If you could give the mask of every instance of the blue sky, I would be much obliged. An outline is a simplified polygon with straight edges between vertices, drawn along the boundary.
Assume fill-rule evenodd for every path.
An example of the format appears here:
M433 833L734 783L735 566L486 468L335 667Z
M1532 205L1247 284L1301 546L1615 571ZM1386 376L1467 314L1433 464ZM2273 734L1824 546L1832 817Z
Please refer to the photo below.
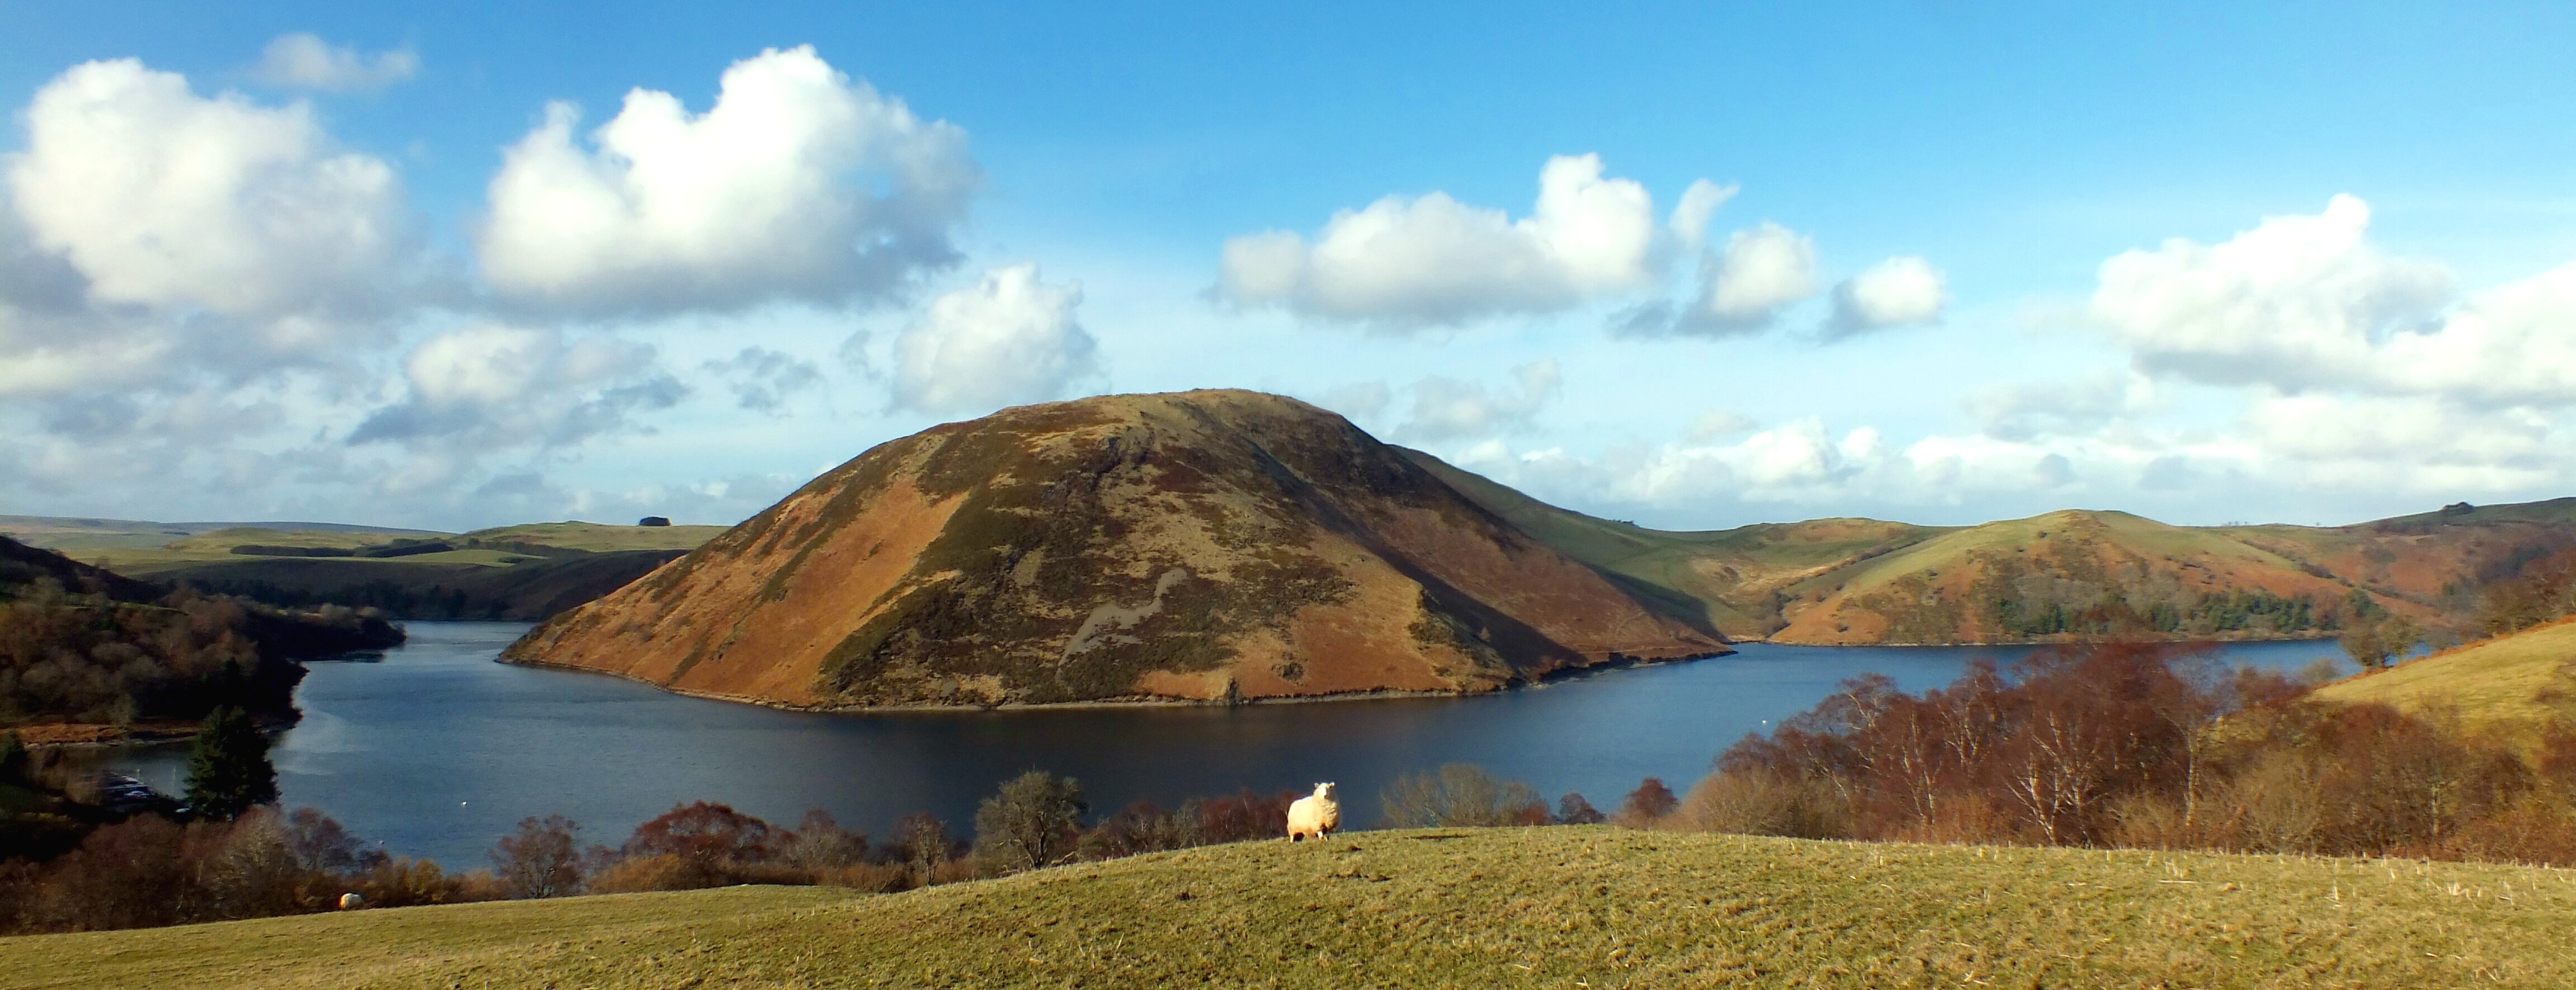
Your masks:
M2099 9L1920 3L1752 9L1313 5L1282 11L1146 5L685 8L74 5L0 7L0 98L14 109L0 209L1 511L177 519L294 517L449 528L564 517L732 522L867 445L1004 404L1109 392L1240 385L1294 394L1568 506L1680 529L1851 513L1955 524L2083 505L2183 521L2341 522L2444 504L2558 497L2576 488L2564 433L2575 394L2576 124L2568 8L2353 5ZM668 93L677 109L619 117L634 89ZM1719 203L1694 225L1673 213L1700 181ZM1537 208L1544 168L1564 205ZM600 127L634 121L625 152Z

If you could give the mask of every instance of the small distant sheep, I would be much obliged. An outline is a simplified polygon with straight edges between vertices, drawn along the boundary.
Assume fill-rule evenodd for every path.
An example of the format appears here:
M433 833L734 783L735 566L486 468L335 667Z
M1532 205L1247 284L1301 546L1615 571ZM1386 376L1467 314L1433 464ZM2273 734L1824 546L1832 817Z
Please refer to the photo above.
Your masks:
M1287 812L1288 836L1293 843L1309 837L1319 838L1338 830L1340 818L1334 782L1318 783L1312 795L1298 799L1291 804Z
M343 910L354 910L364 906L364 898L356 892L349 892L342 895L338 902L339 908Z

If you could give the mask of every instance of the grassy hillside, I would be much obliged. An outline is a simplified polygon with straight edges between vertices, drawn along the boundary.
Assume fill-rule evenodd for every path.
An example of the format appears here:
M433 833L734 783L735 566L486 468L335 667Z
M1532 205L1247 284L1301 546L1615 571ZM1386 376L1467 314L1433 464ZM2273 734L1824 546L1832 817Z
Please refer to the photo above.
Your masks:
M2553 719L2576 724L2576 622L2561 622L2483 641L2321 687L2313 695L2319 699L2347 703L2385 703L2409 713L2458 716L2464 730L2491 734L2507 741L2528 742Z
M468 545L544 547L593 553L638 550L691 550L729 528L721 526L670 526L654 527L611 525L569 521L484 529L463 534L461 542Z
M2576 498L2502 506L2453 505L2437 511L2337 527L2273 525L2179 527L2119 512L2071 510L1968 527L1926 527L1864 519L1827 519L1717 531L1665 532L1560 509L1418 451L1406 455L1485 507L1673 614L1705 619L1732 638L1815 644L2037 642L2077 635L2154 633L2180 639L2329 637L2347 622L2393 612L2426 627L2473 626L2481 588L2519 574L2526 564L2576 547Z
M541 619L610 592L725 530L715 526L621 526L572 521L503 527L459 534L314 523L160 523L117 520L0 516L0 532L21 533L31 545L48 547L128 576L167 583L184 583L291 607L328 603L381 608L400 618Z
M1859 844L1568 827L1356 833L1298 847L1277 841L1195 849L880 897L806 888L750 888L374 911L151 930L0 938L0 982L10 986L481 987L1270 985L1275 986L2339 986L2569 986L2576 973L2564 936L2576 922L2576 872L2502 866L2085 850Z
M1763 638L1782 624L1783 589L1847 568L1951 530L1858 518L1830 518L1793 523L1759 524L1719 531L1662 531L1560 509L1420 451L1399 448L1406 456L1467 496L1567 555L1602 572L1670 612L1711 623L1731 638Z

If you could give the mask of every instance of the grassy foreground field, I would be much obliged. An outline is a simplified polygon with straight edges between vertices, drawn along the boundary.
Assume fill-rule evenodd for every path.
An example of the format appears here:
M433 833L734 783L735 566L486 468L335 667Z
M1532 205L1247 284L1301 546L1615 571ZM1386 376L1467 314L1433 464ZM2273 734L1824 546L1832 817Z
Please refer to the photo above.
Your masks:
M511 987L1115 986L1161 984L1304 986L2347 986L2576 986L2576 872L2503 866L2112 851L1857 844L1566 827L1357 833L1296 847L1279 841L1196 849L879 897L808 888L753 888L389 910L148 930L0 939L0 983L10 986Z

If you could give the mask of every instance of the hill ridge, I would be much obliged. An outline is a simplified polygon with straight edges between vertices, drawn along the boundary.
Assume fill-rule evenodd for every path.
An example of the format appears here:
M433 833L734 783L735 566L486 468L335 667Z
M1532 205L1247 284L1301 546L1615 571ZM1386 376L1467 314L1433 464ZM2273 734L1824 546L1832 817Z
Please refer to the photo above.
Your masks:
M1200 390L1018 406L879 444L643 580L532 631L504 659L613 672L678 690L809 707L984 706L1125 700L1229 701L1400 692L1482 692L1598 664L1687 658L1726 652L1714 630L1661 613L1467 497L1338 416L1293 399L1237 390Z

